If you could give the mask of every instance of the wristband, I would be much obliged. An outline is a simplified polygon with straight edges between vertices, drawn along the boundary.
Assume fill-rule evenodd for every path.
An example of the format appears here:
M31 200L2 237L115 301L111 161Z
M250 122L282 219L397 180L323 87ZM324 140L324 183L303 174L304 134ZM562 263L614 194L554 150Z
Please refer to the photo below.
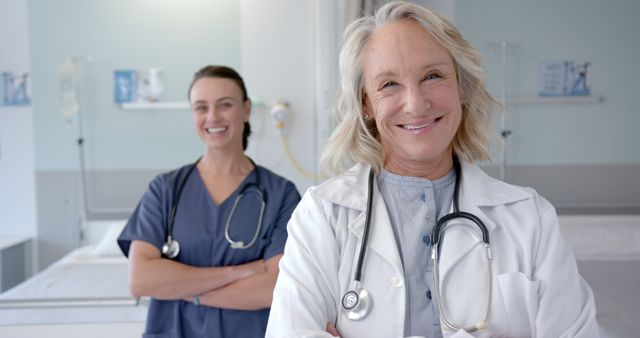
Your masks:
M196 295L194 296L193 297L193 303L197 306L201 305L200 304L200 295Z

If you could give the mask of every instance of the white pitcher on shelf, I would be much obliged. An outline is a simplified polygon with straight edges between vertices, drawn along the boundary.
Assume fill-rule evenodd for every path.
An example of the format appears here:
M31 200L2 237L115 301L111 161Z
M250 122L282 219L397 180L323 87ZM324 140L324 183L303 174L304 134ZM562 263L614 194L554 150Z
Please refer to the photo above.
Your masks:
M162 78L162 70L159 68L149 68L148 70L139 72L138 95L138 100L142 102L158 102L161 96L164 91L164 86Z

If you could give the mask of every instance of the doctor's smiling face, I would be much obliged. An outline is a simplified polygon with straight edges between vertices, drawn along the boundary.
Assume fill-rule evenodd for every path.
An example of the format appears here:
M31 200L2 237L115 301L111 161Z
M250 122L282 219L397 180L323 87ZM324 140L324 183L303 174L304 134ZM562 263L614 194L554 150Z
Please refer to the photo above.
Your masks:
M455 64L449 52L428 32L418 23L410 19L402 19L382 26L374 32L364 49L363 58L363 75L364 85L363 110L366 119L374 119L380 141L384 151L384 165L387 170L401 175L426 177L432 179L445 175L451 169L452 141L460 124L462 112Z
M239 86L231 79L214 77L202 77L195 82L190 91L189 95L195 126L199 136L210 150L243 149L243 131L246 123L249 119L251 106L250 100L243 100L243 93Z

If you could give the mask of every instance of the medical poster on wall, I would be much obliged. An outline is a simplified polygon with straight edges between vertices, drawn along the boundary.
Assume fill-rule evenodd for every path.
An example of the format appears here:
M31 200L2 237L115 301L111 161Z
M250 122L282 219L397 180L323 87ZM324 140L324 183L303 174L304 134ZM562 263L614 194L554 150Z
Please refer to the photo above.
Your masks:
M114 70L114 103L118 104L127 103L131 103L136 101L137 73L135 70Z
M0 99L0 106L27 106L31 104L31 93L30 76L29 72L0 71L0 93L2 96Z
M114 70L114 103L118 104L127 103L150 103L159 101L164 90L164 86L162 78L162 71L158 68L151 68L142 70Z
M539 96L587 96L591 95L591 81L590 77L591 71L591 64L587 61L564 61L560 62L544 62L540 64L539 75Z

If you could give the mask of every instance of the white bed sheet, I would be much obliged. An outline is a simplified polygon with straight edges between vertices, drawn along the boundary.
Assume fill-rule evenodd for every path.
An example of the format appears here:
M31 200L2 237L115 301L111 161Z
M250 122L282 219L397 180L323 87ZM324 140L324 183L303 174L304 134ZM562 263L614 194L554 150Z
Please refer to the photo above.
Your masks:
M134 302L128 290L127 279L127 260L123 255L98 256L94 254L95 250L94 246L87 246L73 251L41 272L22 283L0 295L0 299L7 300L32 299L104 298L117 299L131 299L130 305ZM121 305L88 307L56 307L36 308L0 309L0 325L24 325L47 324L132 322L145 322L147 311L147 306Z
M640 278L640 216L627 215L623 216L597 215L589 216L561 216L559 220L562 232L572 247L577 260L581 274L590 286L594 294L597 308L597 319L601 329L602 338L627 338L640 336Z
M590 215L588 216L560 216L559 221L562 232L571 245L578 260L589 261L635 261L640 260L640 216L628 215Z

